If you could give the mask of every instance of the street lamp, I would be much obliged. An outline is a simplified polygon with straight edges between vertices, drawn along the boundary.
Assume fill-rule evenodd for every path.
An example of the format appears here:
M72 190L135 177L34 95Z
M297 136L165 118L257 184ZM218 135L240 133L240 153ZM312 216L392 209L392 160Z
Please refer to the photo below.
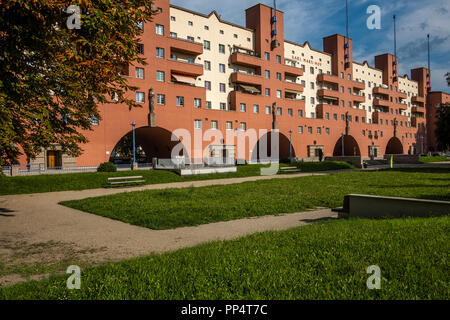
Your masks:
M236 164L239 164L239 133L238 135L239 131L239 127L237 127L236 130Z
M290 163L292 163L292 130L289 130L290 140L289 153L290 151Z
M343 132L341 137L342 145L342 155L344 158L345 154L344 141L345 134Z
M136 161L135 144L135 123L133 120L132 125L133 141L133 158L132 169L134 169Z

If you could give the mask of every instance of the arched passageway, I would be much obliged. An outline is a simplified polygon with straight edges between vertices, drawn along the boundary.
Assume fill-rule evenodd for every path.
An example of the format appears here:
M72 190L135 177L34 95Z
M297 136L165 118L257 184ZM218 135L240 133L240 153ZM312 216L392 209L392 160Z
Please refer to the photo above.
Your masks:
M359 156L361 155L359 146L357 142L353 136L349 135L344 135L343 138L341 137L338 139L335 145L333 153L333 156ZM344 147L342 147L342 142L344 145ZM343 153L344 150L344 155Z
M289 159L292 152L292 158L295 158L296 156L294 147L290 143L289 138L283 134L279 132L278 135L278 158L276 155L272 155L272 151L275 152L277 151L276 145L274 145L277 135L272 132L268 132L259 139L252 151L251 158L252 162L263 162L272 161L276 159L279 160Z
M400 140L396 137L392 137L388 142L388 145L387 143L385 154L403 154L403 146Z

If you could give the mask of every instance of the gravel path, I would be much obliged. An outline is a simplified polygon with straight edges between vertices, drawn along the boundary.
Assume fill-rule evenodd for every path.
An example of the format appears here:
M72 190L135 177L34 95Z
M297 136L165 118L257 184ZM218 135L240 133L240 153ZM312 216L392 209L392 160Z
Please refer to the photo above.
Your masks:
M51 265L74 259L91 264L96 264L121 260L154 253L160 253L218 240L228 240L254 233L272 230L282 230L307 224L319 219L332 218L337 216L328 209L323 209L299 213L251 218L166 230L153 230L94 215L59 205L60 201L79 199L133 191L169 188L198 187L211 185L241 183L247 181L300 177L314 175L311 173L271 176L262 176L151 185L130 188L110 189L99 189L22 195L0 196L0 256L4 262L12 261L13 257L21 256L21 259L14 261L31 265L39 263ZM10 285L27 279L17 274L10 274L0 278L0 285Z

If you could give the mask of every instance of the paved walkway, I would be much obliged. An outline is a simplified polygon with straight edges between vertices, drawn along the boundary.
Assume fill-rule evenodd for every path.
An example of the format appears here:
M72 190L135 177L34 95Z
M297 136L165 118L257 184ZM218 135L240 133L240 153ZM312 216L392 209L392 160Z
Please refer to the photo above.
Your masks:
M272 230L282 230L307 224L320 219L337 217L329 209L274 216L267 216L207 224L193 227L185 227L168 230L154 230L129 224L69 208L58 204L60 201L71 200L132 191L170 188L197 187L213 185L221 185L268 179L293 178L315 175L323 175L326 173L303 173L285 175L236 178L149 185L130 188L84 190L22 195L0 196L0 255L7 260L18 253L25 256L23 262L54 264L71 258L94 264L113 261L188 247L211 241L228 240L254 233ZM0 285L8 285L25 280L16 275L0 277Z

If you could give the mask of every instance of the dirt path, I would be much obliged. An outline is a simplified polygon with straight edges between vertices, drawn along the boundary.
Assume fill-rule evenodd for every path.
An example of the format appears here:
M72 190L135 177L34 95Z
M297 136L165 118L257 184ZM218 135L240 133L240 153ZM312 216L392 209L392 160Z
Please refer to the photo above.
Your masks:
M26 280L17 270L26 266L32 266L39 271L36 265L43 267L53 266L50 270L61 271L74 262L88 265L114 261L155 253L159 253L197 245L206 242L232 239L257 232L272 230L282 230L299 226L324 218L335 218L336 215L327 209L275 216L267 216L207 224L193 227L185 227L168 230L153 230L94 215L59 205L57 202L132 191L171 188L195 187L270 179L291 178L314 175L310 173L266 177L262 176L241 178L210 180L142 186L141 187L114 189L100 189L21 195L1 196L0 202L0 285L9 285ZM13 265L13 271L8 270ZM48 269L44 268L42 274Z

